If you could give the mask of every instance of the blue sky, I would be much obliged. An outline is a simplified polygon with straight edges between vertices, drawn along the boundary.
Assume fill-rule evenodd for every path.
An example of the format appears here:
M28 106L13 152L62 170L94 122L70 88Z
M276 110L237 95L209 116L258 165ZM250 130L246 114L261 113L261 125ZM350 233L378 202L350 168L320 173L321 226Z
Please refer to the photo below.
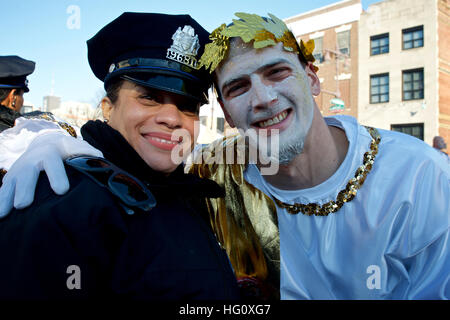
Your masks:
M1 38L0 55L17 55L36 62L35 72L28 77L30 92L25 95L25 100L40 108L44 96L50 94L53 80L54 95L61 97L63 101L73 100L95 104L100 100L103 92L102 82L93 75L87 61L86 41L104 26L125 11L166 13L171 14L189 14L210 32L222 23L231 21L235 13L240 11L265 15L269 12L283 19L336 2L332 0L226 0L222 1L178 0L59 0L23 0L21 1L3 1L2 6L2 17L0 21ZM75 12L70 10L72 5L79 8L80 28L69 28L67 24ZM364 11L371 4L381 0L361 0Z

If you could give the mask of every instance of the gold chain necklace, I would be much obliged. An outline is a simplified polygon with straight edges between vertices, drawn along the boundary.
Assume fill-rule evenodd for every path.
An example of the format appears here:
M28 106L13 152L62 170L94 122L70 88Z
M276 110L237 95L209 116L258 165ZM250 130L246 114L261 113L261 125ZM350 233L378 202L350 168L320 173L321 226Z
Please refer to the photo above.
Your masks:
M318 205L317 203L302 204L298 203L290 204L286 204L275 198L274 199L276 203L279 207L284 208L291 214L296 214L299 212L309 216L313 215L320 216L326 216L331 213L335 213L342 207L344 203L352 201L356 195L358 190L363 184L367 176L371 170L376 156L378 152L378 146L381 140L379 132L374 128L365 126L372 138L370 145L370 150L365 153L363 157L363 163L356 171L354 178L350 179L347 184L345 189L341 190L338 194L336 199L328 202L322 205Z

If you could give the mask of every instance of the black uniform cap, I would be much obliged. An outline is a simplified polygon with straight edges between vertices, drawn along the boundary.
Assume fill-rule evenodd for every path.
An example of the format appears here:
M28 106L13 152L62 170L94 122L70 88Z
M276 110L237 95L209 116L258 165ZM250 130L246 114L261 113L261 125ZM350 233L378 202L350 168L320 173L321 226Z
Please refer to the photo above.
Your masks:
M204 68L198 70L196 66L206 44L209 42L209 33L193 19L188 15L173 15L150 13L138 13L126 12L101 29L94 37L87 41L89 64L96 77L103 81L106 89L111 80L120 77L134 82L140 85L178 94L192 98L203 103L207 103L208 89L211 85L212 79L210 75Z
M24 59L18 56L0 56L0 88L15 89L22 89L26 92L29 92L28 86L28 82L26 77L34 71L35 67L35 62Z

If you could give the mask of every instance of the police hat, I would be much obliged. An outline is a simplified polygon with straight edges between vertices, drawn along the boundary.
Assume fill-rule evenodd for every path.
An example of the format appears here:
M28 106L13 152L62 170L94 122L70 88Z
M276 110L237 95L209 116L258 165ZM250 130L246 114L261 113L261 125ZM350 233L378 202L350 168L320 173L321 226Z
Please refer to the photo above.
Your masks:
M126 12L101 29L94 37L87 41L89 64L96 77L103 81L106 89L111 80L120 77L134 82L140 85L178 94L191 98L207 104L207 92L212 82L211 76L204 68L198 69L198 60L203 52L205 44L209 43L209 33L193 19L188 15L171 15L151 13L138 13Z
M35 67L35 62L24 59L18 56L0 56L0 88L15 89L22 89L26 92L29 92L28 85L28 80L25 78L34 71Z

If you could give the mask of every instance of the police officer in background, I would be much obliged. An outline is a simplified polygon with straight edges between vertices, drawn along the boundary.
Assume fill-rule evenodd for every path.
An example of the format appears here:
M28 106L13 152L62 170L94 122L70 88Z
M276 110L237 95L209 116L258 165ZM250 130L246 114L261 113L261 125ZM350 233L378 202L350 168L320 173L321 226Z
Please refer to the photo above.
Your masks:
M25 113L19 113L24 103L23 93L29 92L27 76L34 72L35 68L35 62L24 59L18 56L0 56L0 132L12 128L16 124L16 120L20 117L31 119L45 119L53 122L76 138L76 130L67 123L61 120L57 120L51 112L44 112L37 110ZM0 168L0 187L2 184L2 180L6 172L3 168ZM4 155L5 149L0 149ZM8 148L8 146L3 145L4 148ZM2 143L1 138L0 143Z
M450 158L448 154L444 151L447 147L447 145L443 137L439 136L435 136L433 139L433 147L450 165Z
M35 66L35 62L24 59L18 56L0 56L0 132L13 126L16 119L22 115L19 112L23 105L23 94L29 91L27 76L34 72Z

